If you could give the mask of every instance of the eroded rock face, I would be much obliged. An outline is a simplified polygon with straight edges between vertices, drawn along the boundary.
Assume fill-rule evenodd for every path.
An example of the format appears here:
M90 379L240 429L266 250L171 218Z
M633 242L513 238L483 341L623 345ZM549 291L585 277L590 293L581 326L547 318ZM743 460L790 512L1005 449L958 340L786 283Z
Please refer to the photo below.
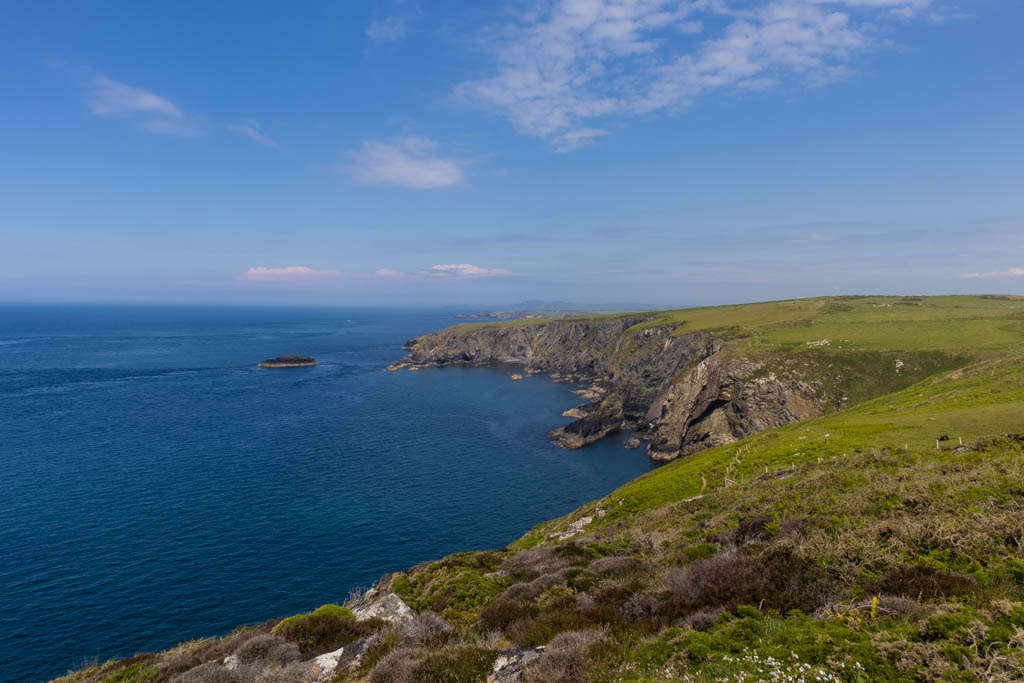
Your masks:
M757 376L764 363L741 357L729 358L716 353L700 361L669 386L653 401L644 417L645 428L641 430L650 441L647 452L653 459L666 460L707 448L722 445L758 432L823 414L824 405L812 386L802 381L782 380L770 373L765 376Z
M781 378L763 371L763 362L724 352L728 343L705 332L678 334L673 326L629 329L649 319L643 315L579 320L555 320L537 324L496 326L457 326L408 341L409 357L398 365L413 368L454 364L485 365L511 362L522 366L528 374L546 373L557 379L591 383L591 387L579 393L592 401L564 413L575 420L549 434L567 448L580 448L623 428L632 431L635 436L649 441L648 454L656 460L669 460L704 448L728 443L766 429L823 414L825 404L814 387L792 377Z

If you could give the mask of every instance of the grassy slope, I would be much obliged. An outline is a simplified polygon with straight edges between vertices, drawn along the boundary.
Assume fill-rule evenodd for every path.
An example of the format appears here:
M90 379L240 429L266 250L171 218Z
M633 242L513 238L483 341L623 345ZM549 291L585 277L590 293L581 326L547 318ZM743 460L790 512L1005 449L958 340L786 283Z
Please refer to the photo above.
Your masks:
M1018 680L1024 673L1024 448L1020 441L977 438L1024 428L1024 354L984 360L961 372L947 373L838 414L779 429L671 463L562 518L537 527L505 552L459 555L399 578L395 586L420 610L434 609L451 621L485 629L500 625L506 638L518 645L542 644L562 630L603 629L606 639L587 651L585 680L665 680L686 675L696 680L740 680L766 668L765 658L774 657L776 670L793 674L801 661L842 680L974 680L978 669L989 671L987 680ZM805 612L787 612L794 602L769 596L762 611L707 599L717 624L704 633L687 627L687 616L702 609L672 607L672 572L699 571L701 557L727 557L738 529L755 521L754 542L740 543L739 556L763 556L775 549L789 549L824 572L828 597L808 602ZM595 575L591 562L610 555L638 560L644 568L612 577ZM536 583L554 583L530 601L501 598ZM583 534L565 542L553 537L575 521L591 518ZM583 593L608 610L593 615L575 607ZM939 572L924 579L897 573L919 571ZM710 581L736 579L726 568ZM494 611L514 614L511 622L495 617ZM532 560L532 572L516 569ZM736 598L759 602L755 593ZM645 613L644 599L656 605Z
M418 611L438 613L455 628L425 638L391 629L373 648L361 676L392 649L416 663L402 669L409 680L478 680L494 652L503 648L550 643L549 652L534 668L531 680L759 680L771 670L793 675L805 665L837 680L1017 680L1024 677L1024 445L1017 440L979 438L1024 430L1024 298L943 297L919 299L871 298L821 299L666 312L660 316L683 332L700 329L728 331L747 352L825 353L805 343L830 338L828 353L853 358L866 351L929 351L958 355L966 367L941 372L901 390L824 417L778 429L673 462L560 519L540 525L506 550L458 554L393 577L390 585ZM73 680L164 680L186 651L191 663L221 657L270 628L267 624L238 634L79 673ZM327 634L332 649L358 632L347 626ZM574 523L583 530L565 541L556 537Z

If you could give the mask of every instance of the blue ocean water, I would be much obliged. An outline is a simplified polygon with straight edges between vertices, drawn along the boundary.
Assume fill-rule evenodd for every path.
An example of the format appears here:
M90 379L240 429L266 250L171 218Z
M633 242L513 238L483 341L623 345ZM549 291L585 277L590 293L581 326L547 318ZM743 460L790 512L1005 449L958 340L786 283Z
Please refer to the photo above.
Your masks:
M617 437L576 452L558 448L545 435L566 420L559 413L578 402L569 386L538 377L509 382L509 368L384 372L407 338L452 324L452 312L171 307L0 305L0 681L29 681L50 678L87 662L169 647L185 639L223 634L234 627L342 601L352 587L368 585L382 574L458 551L502 547L536 524L602 495L653 467L641 451L627 451ZM287 353L315 355L322 364L312 368L260 370L256 361Z

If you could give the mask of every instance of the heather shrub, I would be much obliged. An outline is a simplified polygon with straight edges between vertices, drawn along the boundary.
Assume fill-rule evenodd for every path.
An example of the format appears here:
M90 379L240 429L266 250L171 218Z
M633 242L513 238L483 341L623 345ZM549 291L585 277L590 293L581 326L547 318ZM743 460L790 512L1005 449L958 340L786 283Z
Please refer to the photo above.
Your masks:
M413 680L419 683L475 683L486 678L496 657L496 652L470 646L455 646L429 651L416 668Z
M579 630L592 624L593 620L574 609L545 609L534 616L520 619L511 623L505 630L506 636L514 643L521 646L536 646L545 644L558 634L567 631Z
M653 617L657 611L658 605L658 600L652 595L645 593L635 593L623 602L619 607L617 611L621 616L630 621L640 621Z
M285 639L297 644L303 657L307 658L337 649L371 633L381 626L383 622L377 619L361 621L333 615L312 613L299 618L283 622L275 629L275 633Z
M286 641L281 638L268 634L261 634L253 637L243 643L235 653L241 662L265 661L282 664L297 661L301 658L299 648L295 643Z
M227 669L221 664L215 661L211 661L192 668L171 678L171 683L239 683L240 679L236 673Z
M964 596L975 592L978 584L972 577L950 571L935 568L925 565L919 565L902 566L889 569L880 579L873 584L872 589L875 593L886 593L920 599L932 599L944 597Z
M398 648L381 659L373 668L370 675L370 683L473 683L484 680L496 656L496 652L471 646L459 645L431 649L415 648Z
M757 515L755 516L747 517L740 520L734 532L734 542L738 545L753 541L770 541L774 534L773 530L777 530L778 526L772 517L764 515Z
M566 569L543 574L528 582L522 582L514 584L505 591L501 599L508 602L530 602L535 600L547 590L553 586L566 583Z
M588 565L588 571L598 574L609 576L620 576L638 571L644 564L635 558L627 556L609 556L596 559Z
M419 647L442 642L453 629L449 624L436 615L430 612L416 615L395 627L403 645Z
M505 559L502 565L502 571L520 580L531 580L543 574L548 574L574 566L580 566L588 562L590 556L585 548L573 544L555 545L521 551Z
M207 639L185 643L172 650L161 662L162 676L169 678L192 669L212 660L219 662L229 655L234 653L241 645L256 635L269 633L278 621L272 620L260 625L251 627L240 628L230 635L219 639Z
M532 618L540 611L535 605L503 600L497 600L486 607L480 612L479 623L486 630L506 631L515 621Z
M676 596L662 607L667 610L666 617L683 616L697 610L709 608L731 609L743 604L757 605L765 609L773 609L784 613L794 609L812 613L826 598L826 578L823 570L812 562L787 549L775 549L756 557L738 553L720 555L695 562L684 569L671 571L666 580L667 587Z
M708 631L716 624L725 610L721 608L707 608L699 610L688 615L682 619L679 625L692 628L697 631L704 632Z
M413 683L415 674L423 651L411 648L398 648L390 652L380 659L373 668L369 678L372 683Z
M525 680L529 683L585 683L589 648L605 637L601 631L593 630L582 630L561 633L553 638L539 658L524 670Z
M901 596L889 595L881 595L879 598L879 604L886 614L895 617L909 619L915 619L921 617L926 611L925 607L913 599Z

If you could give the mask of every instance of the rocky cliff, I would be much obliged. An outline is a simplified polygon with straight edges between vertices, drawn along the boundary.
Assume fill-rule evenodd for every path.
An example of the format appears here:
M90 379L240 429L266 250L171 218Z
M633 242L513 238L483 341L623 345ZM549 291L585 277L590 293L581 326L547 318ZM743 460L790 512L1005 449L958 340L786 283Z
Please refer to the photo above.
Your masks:
M733 441L760 431L822 414L829 397L791 372L788 377L765 371L768 361L736 354L729 337L705 331L680 334L676 326L652 324L652 317L639 315L495 325L461 325L410 340L406 346L411 355L391 369L459 364L482 365L505 363L523 366L528 373L545 373L561 380L592 383L591 402L569 412L578 419L550 434L568 448L579 448L616 430L628 429L649 442L648 455L659 460L671 460L682 454Z

